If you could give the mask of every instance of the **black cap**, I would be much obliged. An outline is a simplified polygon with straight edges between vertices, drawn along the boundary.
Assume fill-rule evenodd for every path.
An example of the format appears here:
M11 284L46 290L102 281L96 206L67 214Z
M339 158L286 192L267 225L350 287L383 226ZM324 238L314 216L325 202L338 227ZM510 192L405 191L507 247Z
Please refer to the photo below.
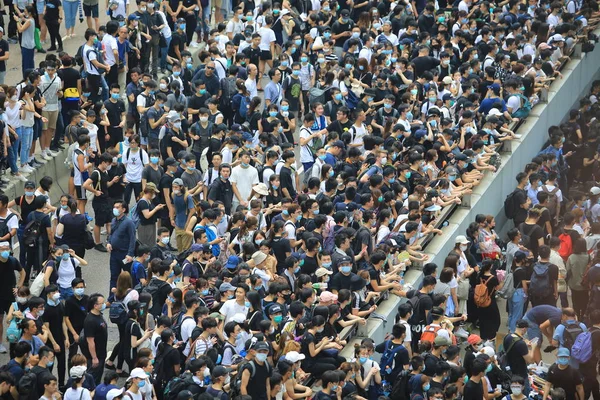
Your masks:
M527 320L523 319L522 319L518 321L516 325L517 328L529 328L529 322Z
M24 185L24 188L31 188L35 189L36 187L35 183L32 181L26 181Z
M349 10L345 9L343 9L340 13L341 16L345 17L349 17L350 13Z
M466 155L462 154L455 155L455 160L460 161L467 161L469 159Z
M178 164L176 160L174 158L170 157L167 157L164 162L165 166L171 166L176 165Z

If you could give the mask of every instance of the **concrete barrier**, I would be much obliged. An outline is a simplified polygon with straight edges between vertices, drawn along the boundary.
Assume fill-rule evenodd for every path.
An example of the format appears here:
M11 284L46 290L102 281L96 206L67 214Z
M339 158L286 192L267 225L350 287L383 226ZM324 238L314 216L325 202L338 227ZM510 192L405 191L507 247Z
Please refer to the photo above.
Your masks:
M597 45L592 53L581 53L581 58L570 60L561 71L563 78L555 80L548 92L548 101L537 104L532 110L529 117L517 128L521 138L513 142L508 152L501 153L502 165L496 173L487 172L480 185L474 189L467 206L457 207L443 230L443 235L436 236L430 240L424 251L429 257L429 262L435 262L441 269L446 256L454 246L454 236L464 235L469 224L474 221L476 214L496 215L497 226L509 225L503 211L503 200L513 191L517 184L515 178L540 150L548 139L548 127L561 123L570 109L589 91L592 81L600 78L600 50ZM407 300L391 294L388 299L380 303L376 312L384 316L385 320L369 318L366 325L359 328L342 351L341 356L354 358L354 344L367 337L373 339L376 344L382 342L394 323L398 306ZM413 268L404 275L405 282L417 287L422 279L422 271Z

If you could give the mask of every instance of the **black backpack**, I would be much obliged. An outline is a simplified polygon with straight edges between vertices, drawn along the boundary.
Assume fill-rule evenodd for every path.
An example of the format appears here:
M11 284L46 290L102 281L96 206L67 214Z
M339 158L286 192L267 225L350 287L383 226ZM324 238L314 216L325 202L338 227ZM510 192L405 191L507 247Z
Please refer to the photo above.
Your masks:
M146 286L142 288L142 293L149 293L152 297L153 308L149 312L156 316L160 313L162 306L159 301L158 296L160 289L166 285L170 285L166 282L156 278L152 278Z
M227 77L221 81L221 88L222 94L220 98L220 105L226 107L231 107L231 101L233 97L238 92L236 82L236 77Z
M230 398L232 399L241 395L241 386L243 371L247 369L250 370L250 374L249 384L251 384L251 379L255 376L256 372L256 367L254 361L244 361L238 365L238 371L237 375L233 379L230 385ZM265 364L267 368L267 374L270 378L272 372L270 364L267 361Z
M166 386L164 390L164 400L176 400L179 393L195 385L197 385L194 381L191 372L184 372L181 376L171 379Z
M32 247L36 246L41 235L41 225L42 219L47 215L44 215L40 218L34 218L32 221L28 222L24 229L23 234L23 245L27 247Z
M578 322L573 323L561 323L564 327L563 336L563 346L570 350L575 342L576 338L583 332L583 330Z
M513 219L515 216L519 205L516 204L516 197L517 193L519 193L521 189L517 188L507 196L504 202L504 208L505 214L508 219Z
M410 379L411 375L409 371L403 370L397 377L393 384L392 389L389 396L391 400L409 400L409 392L408 383Z

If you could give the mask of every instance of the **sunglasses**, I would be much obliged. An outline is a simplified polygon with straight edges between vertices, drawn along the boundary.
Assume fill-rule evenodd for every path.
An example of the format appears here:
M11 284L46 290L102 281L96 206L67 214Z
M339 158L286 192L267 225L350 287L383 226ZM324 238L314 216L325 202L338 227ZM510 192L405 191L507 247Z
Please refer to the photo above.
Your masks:
M206 69L210 70L214 70L216 68L212 67L208 67L207 65Z

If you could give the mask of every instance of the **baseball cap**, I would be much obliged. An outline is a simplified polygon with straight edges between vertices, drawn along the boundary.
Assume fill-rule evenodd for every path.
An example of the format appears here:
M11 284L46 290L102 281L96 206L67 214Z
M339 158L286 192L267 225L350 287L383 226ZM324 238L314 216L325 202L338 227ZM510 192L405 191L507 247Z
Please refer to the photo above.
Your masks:
M469 334L467 341L470 345L474 345L481 342L481 337L475 334L471 334L470 336Z
M303 360L306 358L304 354L299 353L295 351L290 351L285 355L285 359L292 362L293 363Z
M173 158L171 157L169 157L165 159L164 163L166 166L170 166L177 165L177 161Z
M280 314L282 313L282 309L280 305L275 304L269 308L268 309L269 315Z
M120 388L122 389L112 389L107 392L106 396L105 396L107 400L113 400L118 397L122 396L126 390L125 388Z
M600 193L600 187L597 187L595 186L590 189L590 194L595 195L599 195Z
M177 178L173 180L172 185L183 186L184 186L183 180L181 178Z
M562 347L558 349L557 356L558 357L570 357L570 353L569 349Z
M452 343L449 339L443 336L436 336L436 337L434 340L434 346L450 346Z
M468 244L470 243L468 239L463 235L457 235L455 239L455 244Z
M130 14L127 19L129 21L135 20L139 20L141 18L138 15L134 14Z
M334 147L345 148L345 145L343 141L339 140L338 140L334 142L333 142L331 146Z
M213 378L217 378L219 377L226 376L228 373L229 372L227 368L224 367L219 365L219 366L214 367L211 374Z
M259 351L269 351L269 346L266 342L262 341L255 344L257 345L254 346L254 350Z
M344 17L348 17L350 14L349 10L345 9L343 9L340 13L340 15Z
M333 301L333 302L337 301L338 297L338 296L329 291L323 291L320 296L319 298L321 302L329 302Z
M145 372L142 368L135 368L131 371L129 379L130 378L131 380L132 378L145 379L147 376Z
M204 247L200 244L195 243L190 247L190 251L193 253L194 252L201 252L203 248Z
M177 395L177 399L180 400L187 400L194 397L191 391L187 390L183 390Z
M523 252L525 251L520 251L515 252L514 259L517 261L521 261L527 258L527 253Z
M74 379L79 379L83 377L87 370L88 369L84 366L73 366L69 371L69 376Z
M316 270L315 274L317 277L321 277L325 275L330 275L334 273L332 271L327 269L328 268L321 267Z
M227 262L224 266L228 269L236 269L240 262L240 258L237 256L233 255L229 257Z
M238 288L234 286L227 282L225 282L220 285L219 290L220 292L224 292L237 289Z
M27 181L26 183L25 181L24 188L34 188L34 190L36 186L34 182L32 181Z

